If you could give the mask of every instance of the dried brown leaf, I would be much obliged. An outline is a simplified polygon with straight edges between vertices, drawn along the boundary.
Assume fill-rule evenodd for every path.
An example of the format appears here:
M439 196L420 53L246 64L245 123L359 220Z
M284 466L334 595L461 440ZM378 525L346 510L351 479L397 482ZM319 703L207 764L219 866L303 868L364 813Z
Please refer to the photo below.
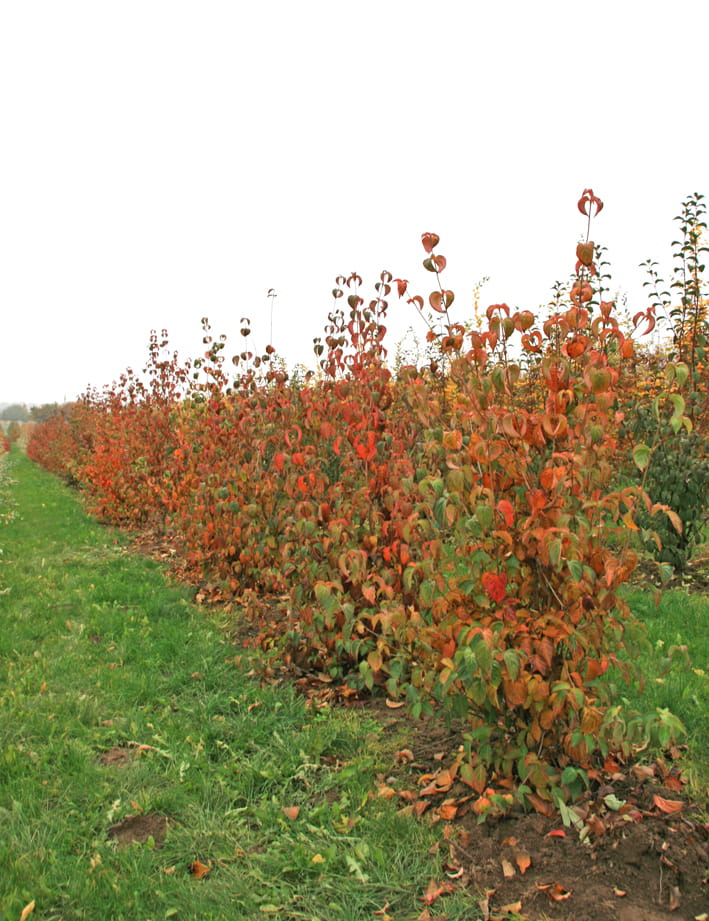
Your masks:
M516 873L515 868L509 860L502 858L501 863L503 874L506 879L510 879L515 877Z

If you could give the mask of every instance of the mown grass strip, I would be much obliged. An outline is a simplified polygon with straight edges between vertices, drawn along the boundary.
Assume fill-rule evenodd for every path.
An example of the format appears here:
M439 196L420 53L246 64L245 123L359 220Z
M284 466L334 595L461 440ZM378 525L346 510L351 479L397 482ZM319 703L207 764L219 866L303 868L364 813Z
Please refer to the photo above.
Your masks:
M394 802L369 797L378 754L379 728L362 716L309 710L290 689L263 687L235 667L229 643L190 602L188 590L169 584L157 564L128 552L123 536L90 520L71 491L16 452L10 462L17 516L0 526L0 584L5 590L0 599L0 916L15 920L34 901L33 919L241 919L262 918L352 921L389 915L400 921L419 917L423 907L419 897L442 868L429 852L440 837L437 831L399 815ZM146 842L122 846L110 833L130 816L154 831ZM447 896L445 910L449 919L478 917L472 893ZM210 869L201 879L189 871L194 863Z

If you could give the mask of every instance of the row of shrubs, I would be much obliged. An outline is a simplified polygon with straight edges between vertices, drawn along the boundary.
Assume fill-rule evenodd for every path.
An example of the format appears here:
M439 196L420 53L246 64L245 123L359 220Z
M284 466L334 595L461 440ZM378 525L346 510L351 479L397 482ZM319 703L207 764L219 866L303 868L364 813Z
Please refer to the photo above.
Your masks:
M112 387L92 392L32 431L29 456L83 489L95 513L111 523L159 530L171 537L188 567L222 597L237 596L259 628L259 642L300 665L407 701L414 715L436 712L464 720L464 748L452 770L476 794L479 812L521 801L544 811L579 794L608 756L628 753L636 731L610 697L607 673L615 668L629 675L628 650L640 633L620 592L658 521L679 533L683 523L669 503L653 501L644 489L655 455L695 429L680 389L691 373L686 363L667 363L661 384L650 394L641 385L646 362L629 330L622 330L614 303L599 296L593 242L580 243L567 303L544 317L492 304L478 328L451 320L453 294L441 283L445 265L436 234L424 234L425 265L436 281L428 302L433 362L391 370L386 361L386 312L393 289L419 311L426 305L404 282L384 272L366 304L357 275L339 279L324 339L316 340L319 371L294 380L276 366L270 348L265 356L238 354L236 380L225 372L223 337L215 341L204 322L205 353L195 361L180 362L164 336L153 335L144 376L128 372ZM590 218L602 203L587 189L578 206ZM636 315L635 331L654 325L654 312ZM649 416L645 427L633 424L627 409ZM265 605L263 598L276 595L284 603Z

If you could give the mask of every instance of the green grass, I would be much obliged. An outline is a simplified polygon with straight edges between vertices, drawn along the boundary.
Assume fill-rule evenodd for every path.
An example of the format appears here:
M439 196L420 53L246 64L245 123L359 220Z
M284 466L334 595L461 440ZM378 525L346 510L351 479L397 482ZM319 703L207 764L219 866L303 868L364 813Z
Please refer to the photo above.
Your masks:
M397 813L397 804L370 795L381 749L379 725L361 716L309 710L290 688L263 687L234 664L234 648L190 601L188 590L168 584L158 564L127 552L123 537L88 519L73 493L15 452L9 470L17 485L3 487L0 502L6 510L11 496L17 515L1 524L0 607L0 917L14 920L34 900L33 921L89 919L307 919L372 919L384 906L397 921L417 918L424 907L419 898L432 878L442 876L439 858L430 854L441 832ZM138 812L169 815L169 831L161 849L150 841L121 848L107 836L111 826ZM445 911L451 920L478 917L474 894L459 893L445 898ZM150 745L124 766L103 766L99 756L117 746L135 749ZM197 860L213 867L206 879L193 878L188 865ZM296 820L285 817L283 807L301 807Z
M637 660L640 673L645 679L643 684L618 689L629 705L645 713L657 710L669 710L681 720L688 732L683 740L689 747L686 772L697 795L706 799L709 788L709 596L677 590L664 592L658 607L650 594L633 588L625 593L632 610L647 628L648 648Z

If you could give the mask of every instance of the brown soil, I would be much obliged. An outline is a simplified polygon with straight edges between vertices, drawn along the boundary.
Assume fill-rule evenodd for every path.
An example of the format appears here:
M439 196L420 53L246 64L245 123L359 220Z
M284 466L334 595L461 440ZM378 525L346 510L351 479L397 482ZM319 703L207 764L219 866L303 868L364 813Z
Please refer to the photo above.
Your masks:
M145 843L152 837L156 848L162 847L167 834L169 821L166 816L154 813L141 814L128 816L118 823L110 827L108 831L108 838L116 840L119 847L124 847L134 843Z
M348 705L361 706L384 720L385 731L398 741L406 739L407 749L395 752L389 774L377 777L378 795L399 798L404 811L421 815L421 820L443 825L443 854L447 878L438 880L431 891L443 890L422 920L445 918L445 893L461 886L478 893L484 921L668 921L692 921L709 911L709 825L706 814L683 793L680 749L675 748L665 758L644 764L624 765L579 803L580 827L566 826L559 816L517 814L480 821L470 809L470 789L458 782L438 795L426 796L423 792L457 747L457 736L434 721L412 722L403 710L390 710L384 702L350 700ZM325 693L321 690L315 693L316 702ZM456 814L447 822L446 810Z

